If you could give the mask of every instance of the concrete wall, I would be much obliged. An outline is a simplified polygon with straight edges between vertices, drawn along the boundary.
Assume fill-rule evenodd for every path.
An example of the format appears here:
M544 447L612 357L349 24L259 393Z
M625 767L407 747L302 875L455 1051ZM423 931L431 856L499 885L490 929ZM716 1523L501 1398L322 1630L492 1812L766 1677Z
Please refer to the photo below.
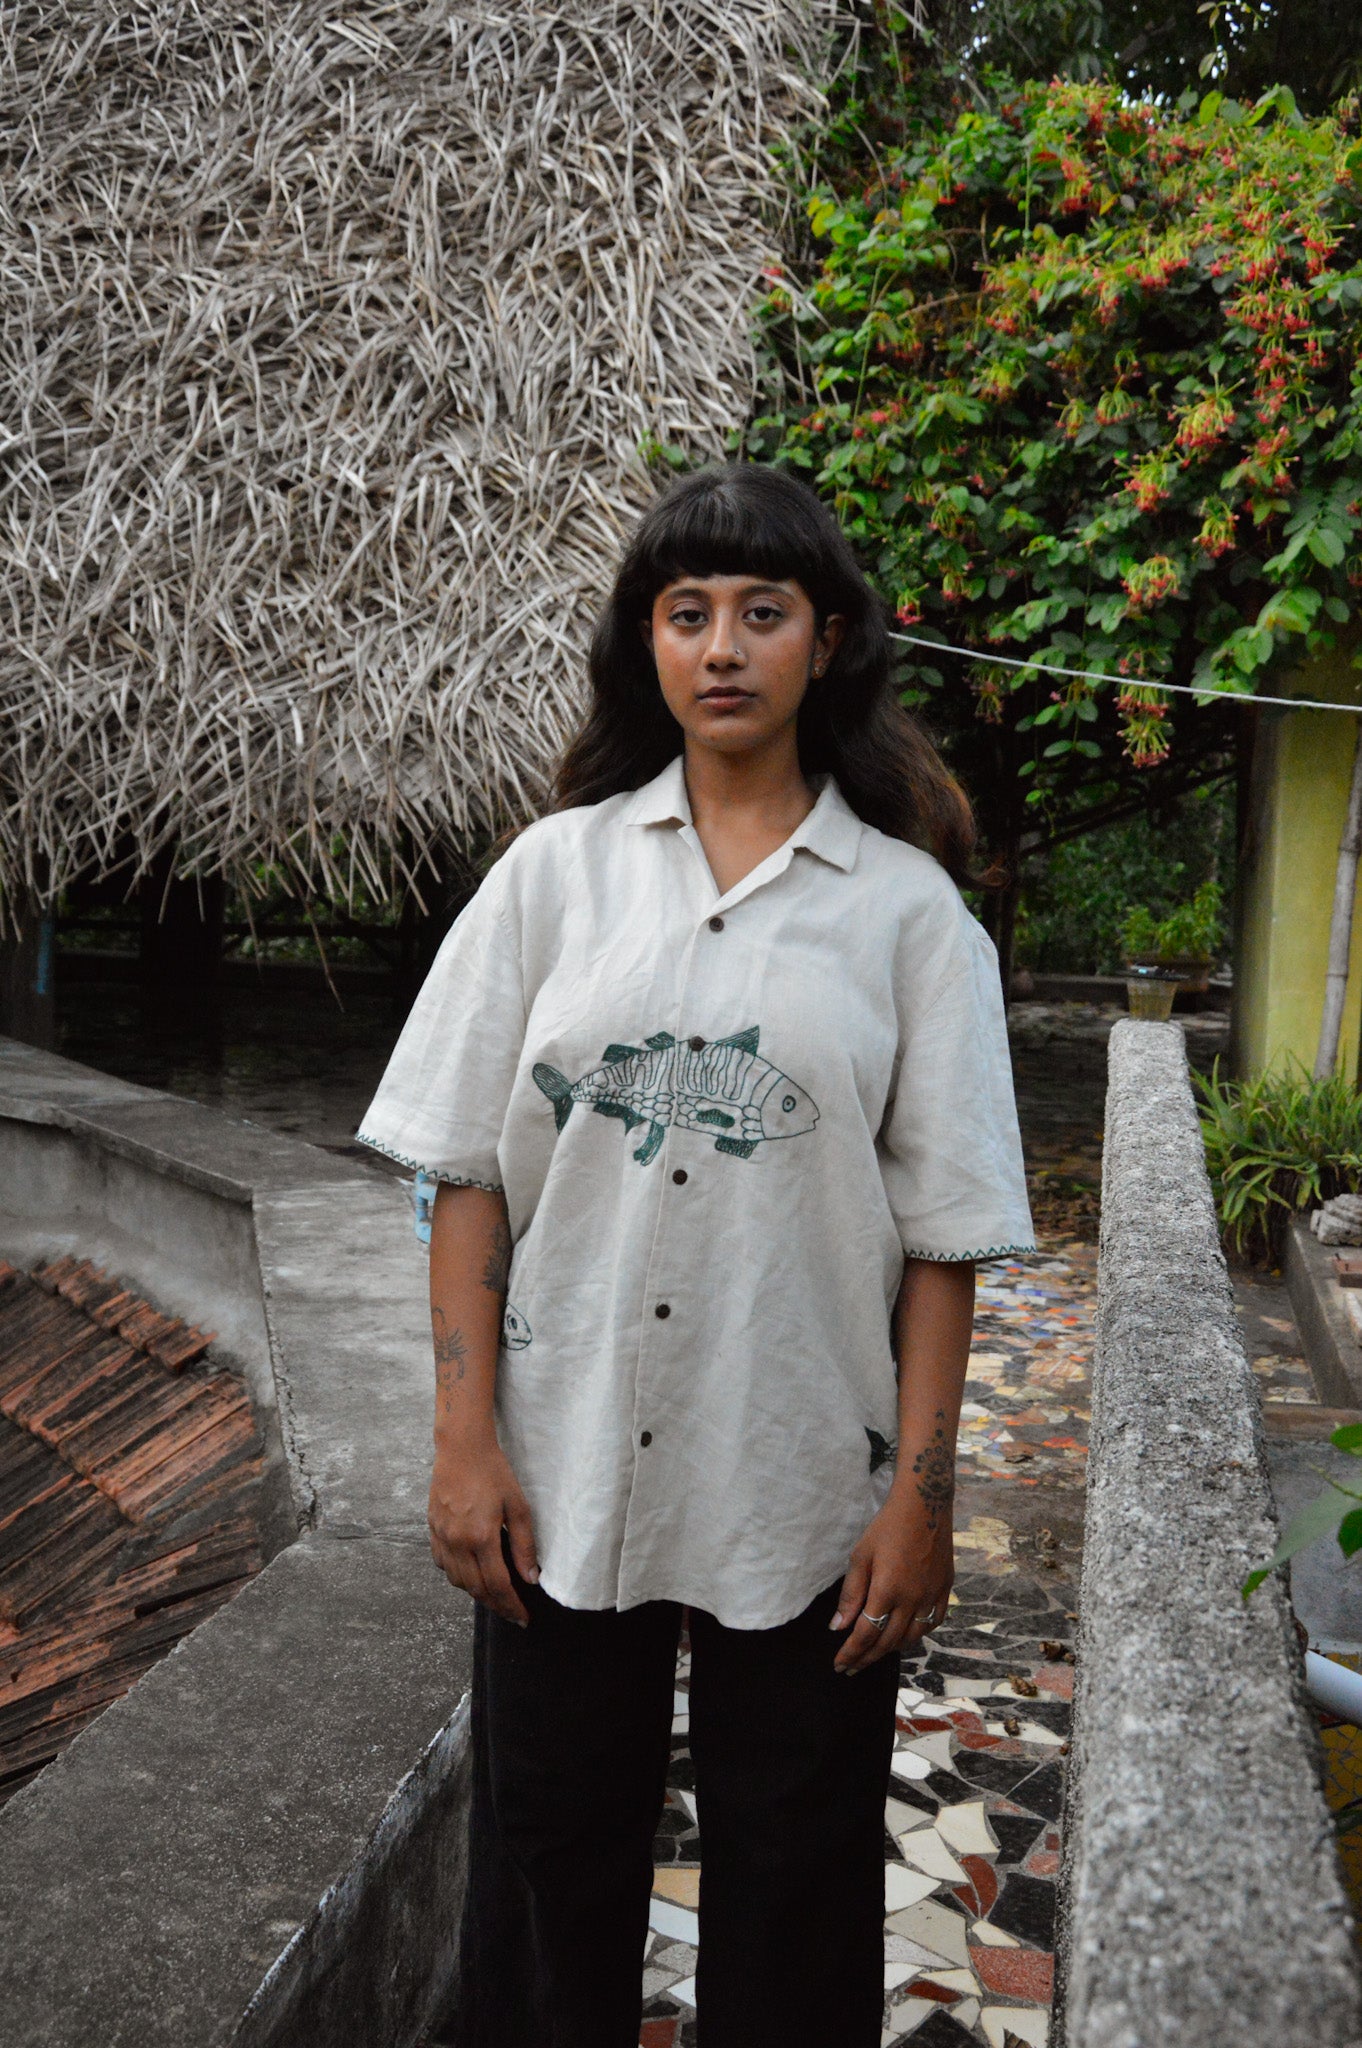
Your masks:
M1238 881L1233 1058L1237 1073L1254 1074L1294 1055L1308 1070L1313 1066L1320 1028L1336 863L1351 775L1358 720L1346 713L1262 711L1258 714L1247 833ZM1347 647L1311 663L1289 679L1287 693L1343 703L1362 700L1362 683ZM1341 1038L1340 1065L1348 1075L1357 1073L1362 1012L1362 913L1354 918L1352 965Z
M451 1994L465 1867L471 1605L432 1568L424 1525L432 1406L424 1270L404 1190L358 1166L248 1124L0 1039L0 1254L25 1261L67 1249L100 1259L160 1306L219 1330L220 1348L246 1375L275 1448L274 1557L233 1602L195 1630L0 1812L0 2040L17 2048L406 2048Z
M1078 1641L1078 1669L1061 1894L1060 2001L1055 2036L1070 2048L1220 2048L1247 2041L1277 2048L1352 2048L1361 2038L1357 1954L1317 1768L1317 1738L1301 1692L1300 1663L1282 1586L1274 1578L1245 1604L1239 1590L1246 1572L1272 1550L1276 1535L1254 1380L1239 1339L1186 1068L1181 1027L1122 1020L1112 1032L1105 1141L1098 1333Z

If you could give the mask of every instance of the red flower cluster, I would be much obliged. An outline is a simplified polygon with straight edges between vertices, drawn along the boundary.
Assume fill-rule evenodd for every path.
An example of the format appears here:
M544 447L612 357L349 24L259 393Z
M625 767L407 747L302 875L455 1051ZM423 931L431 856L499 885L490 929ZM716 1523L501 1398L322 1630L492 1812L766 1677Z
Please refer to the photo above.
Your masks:
M1181 579L1177 564L1167 555L1159 554L1133 566L1122 579L1129 601L1129 611L1133 613L1150 611L1181 590Z
M1202 525L1196 537L1196 543L1210 558L1216 559L1233 550L1236 544L1234 513L1222 499L1212 498L1204 502Z
M1172 464L1162 453L1155 451L1141 458L1135 465L1125 480L1123 488L1135 497L1139 511L1146 514L1154 512L1169 497L1171 484L1176 473Z
M1182 414L1175 438L1176 445L1187 451L1189 457L1203 454L1221 441L1234 423L1236 416L1230 400L1222 394L1216 393L1204 397L1191 406Z
M1310 325L1309 311L1303 293L1295 286L1275 292L1261 290L1244 293L1227 305L1227 311L1232 318L1253 332L1265 334L1277 331L1296 333L1306 331Z

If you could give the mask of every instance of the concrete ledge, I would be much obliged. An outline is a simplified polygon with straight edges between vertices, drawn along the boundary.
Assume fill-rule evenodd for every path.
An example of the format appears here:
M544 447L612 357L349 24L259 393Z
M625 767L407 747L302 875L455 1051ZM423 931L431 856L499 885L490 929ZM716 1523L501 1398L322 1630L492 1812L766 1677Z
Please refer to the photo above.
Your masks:
M451 1995L464 1870L471 1606L431 1565L425 1534L431 1399L424 1269L404 1191L390 1179L273 1133L0 1039L0 1252L26 1259L71 1249L104 1261L161 1305L219 1329L217 1350L246 1374L277 1457L277 1555L236 1599L193 1632L0 1811L0 2041L46 2048L406 2048Z
M346 1536L384 1533L426 1543L426 1510L432 1447L433 1384L424 1257L415 1238L411 1205L400 1186L355 1167L356 1180L268 1192L256 1196L254 1218L267 1321L298 1513L305 1524Z
M1245 1573L1272 1549L1275 1527L1253 1377L1239 1339L1217 1233L1179 1027L1123 1021L1112 1030L1105 1144L1098 1331L1062 1904L1058 2036L1071 2048L1156 2048L1244 2039L1284 2048L1354 2048L1360 2037L1357 1954L1317 1768L1317 1738L1301 1697L1299 1659L1281 1585L1272 1580L1247 1604L1238 1591Z
M1362 1352L1333 1275L1334 1250L1321 1244L1301 1217L1290 1218L1284 1242L1283 1270L1294 1315L1321 1399L1339 1406L1362 1404Z
M422 1548L385 1542L338 1543L311 1538L293 1547L150 1672L0 1815L0 1920L8 1930L0 1979L5 2040L31 2048L154 2048L235 2041L242 2025L251 2044L293 2039L322 1977L347 2021L305 2037L311 2042L410 2040L424 2013L417 2008L393 2031L394 2008L416 2004L410 1966L380 1938L352 1939L372 1878L394 1877L384 1912L399 1925L417 1916L447 1979L463 1874L458 1823L423 1830L419 1868L383 1852L397 1810L458 1791L462 1743L441 1738L466 1676L472 1626ZM395 1832L411 1837L409 1815Z

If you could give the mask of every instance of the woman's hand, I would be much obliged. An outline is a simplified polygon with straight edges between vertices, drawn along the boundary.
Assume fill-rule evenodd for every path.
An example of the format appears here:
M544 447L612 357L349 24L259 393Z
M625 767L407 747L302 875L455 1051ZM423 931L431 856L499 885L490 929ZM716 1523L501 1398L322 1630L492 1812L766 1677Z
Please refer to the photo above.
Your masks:
M539 1572L530 1508L509 1463L494 1434L466 1442L438 1444L429 1498L428 1519L433 1559L452 1584L467 1591L501 1617L525 1627L529 1618L507 1570L501 1538L505 1528L514 1565L524 1582L537 1583Z
M951 1517L933 1511L917 1491L896 1487L853 1551L831 1628L851 1630L833 1660L836 1671L852 1673L915 1643L946 1614L954 1573ZM889 1617L883 1628L872 1626L867 1616Z

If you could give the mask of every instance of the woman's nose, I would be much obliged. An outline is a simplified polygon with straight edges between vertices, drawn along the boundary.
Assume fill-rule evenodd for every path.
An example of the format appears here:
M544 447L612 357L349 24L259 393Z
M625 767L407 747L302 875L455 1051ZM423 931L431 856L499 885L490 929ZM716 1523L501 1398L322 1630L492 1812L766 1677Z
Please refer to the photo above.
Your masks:
M746 656L741 646L736 631L732 625L721 620L716 620L705 653L706 666L724 668L746 665Z

